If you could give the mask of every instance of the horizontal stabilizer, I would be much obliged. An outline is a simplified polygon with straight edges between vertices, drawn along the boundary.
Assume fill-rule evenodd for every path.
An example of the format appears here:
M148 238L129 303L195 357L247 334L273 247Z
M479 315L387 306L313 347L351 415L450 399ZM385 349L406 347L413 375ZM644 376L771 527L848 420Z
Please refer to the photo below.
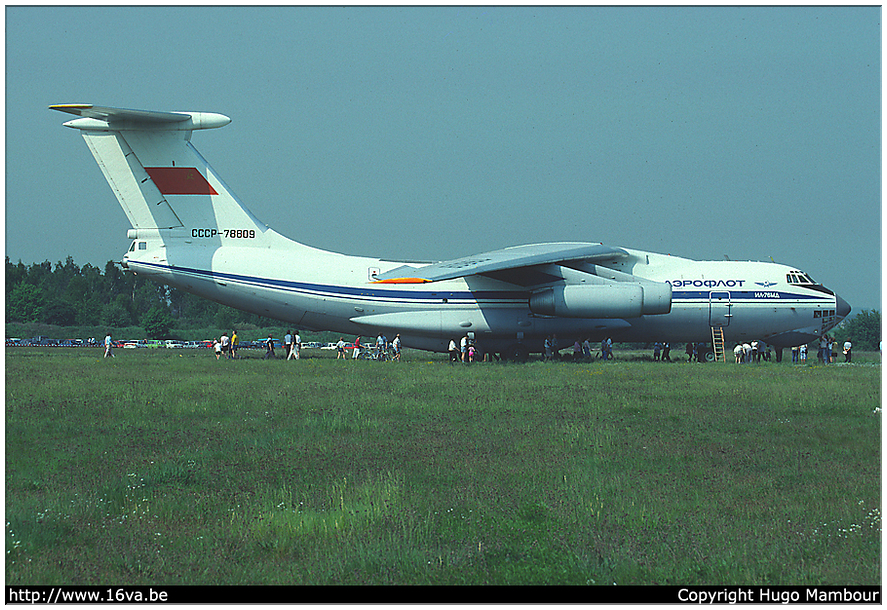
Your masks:
M230 118L222 114L201 112L171 112L138 110L98 106L87 104L58 104L48 108L83 117L64 123L69 127L86 130L91 129L152 129L184 131L221 127L230 123Z
M453 260L441 262L417 268L409 268L401 267L376 276L376 281L388 283L403 281L414 283L418 281L433 282L523 267L547 264L557 264L575 261L600 262L616 260L626 258L629 254L624 250L600 244L578 243L552 243L527 245L502 249Z

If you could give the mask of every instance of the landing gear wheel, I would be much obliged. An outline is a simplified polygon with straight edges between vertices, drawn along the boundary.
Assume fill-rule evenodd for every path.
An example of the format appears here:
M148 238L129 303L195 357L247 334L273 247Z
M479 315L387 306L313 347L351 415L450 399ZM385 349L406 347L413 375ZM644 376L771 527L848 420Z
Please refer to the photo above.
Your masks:
M523 363L527 361L529 357L529 351L527 347L521 344L513 344L501 353L501 357L508 362L514 362Z

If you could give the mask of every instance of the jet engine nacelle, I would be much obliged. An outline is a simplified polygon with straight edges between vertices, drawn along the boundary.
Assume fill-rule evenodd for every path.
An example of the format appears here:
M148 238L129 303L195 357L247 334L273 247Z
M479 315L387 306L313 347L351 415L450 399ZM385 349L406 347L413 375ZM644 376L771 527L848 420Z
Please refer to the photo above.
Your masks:
M614 283L587 285L567 285L548 288L532 295L529 301L530 310L537 314L550 316L580 318L634 318L646 315L669 313L671 306L671 288L668 284L619 282Z

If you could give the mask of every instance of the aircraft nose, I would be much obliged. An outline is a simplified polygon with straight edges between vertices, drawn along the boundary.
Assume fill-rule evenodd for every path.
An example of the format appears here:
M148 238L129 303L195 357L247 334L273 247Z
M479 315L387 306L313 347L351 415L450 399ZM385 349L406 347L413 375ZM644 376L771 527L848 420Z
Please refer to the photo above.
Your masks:
M838 317L844 318L851 312L851 307L844 299L837 295L835 295L836 299L836 313Z

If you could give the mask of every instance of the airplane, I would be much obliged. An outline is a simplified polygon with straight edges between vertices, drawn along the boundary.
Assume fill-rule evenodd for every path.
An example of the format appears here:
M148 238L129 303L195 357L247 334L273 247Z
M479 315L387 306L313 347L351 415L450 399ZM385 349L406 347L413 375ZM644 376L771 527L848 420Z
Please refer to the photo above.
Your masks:
M469 335L483 352L499 353L505 360L522 361L543 350L544 339L555 334L566 346L576 340L637 342L708 343L719 328L730 345L758 339L775 348L778 361L782 349L817 340L851 312L847 302L797 268L771 262L735 261L702 261L597 243L567 242L521 245L435 263L405 263L330 252L293 241L263 224L247 209L191 143L192 131L224 127L232 119L219 113L147 111L81 104L60 104L48 108L78 116L63 124L80 132L133 227L127 233L131 244L119 263L125 270L232 307L289 323L299 328L334 331L352 335L401 334L402 346L446 353L449 342Z

